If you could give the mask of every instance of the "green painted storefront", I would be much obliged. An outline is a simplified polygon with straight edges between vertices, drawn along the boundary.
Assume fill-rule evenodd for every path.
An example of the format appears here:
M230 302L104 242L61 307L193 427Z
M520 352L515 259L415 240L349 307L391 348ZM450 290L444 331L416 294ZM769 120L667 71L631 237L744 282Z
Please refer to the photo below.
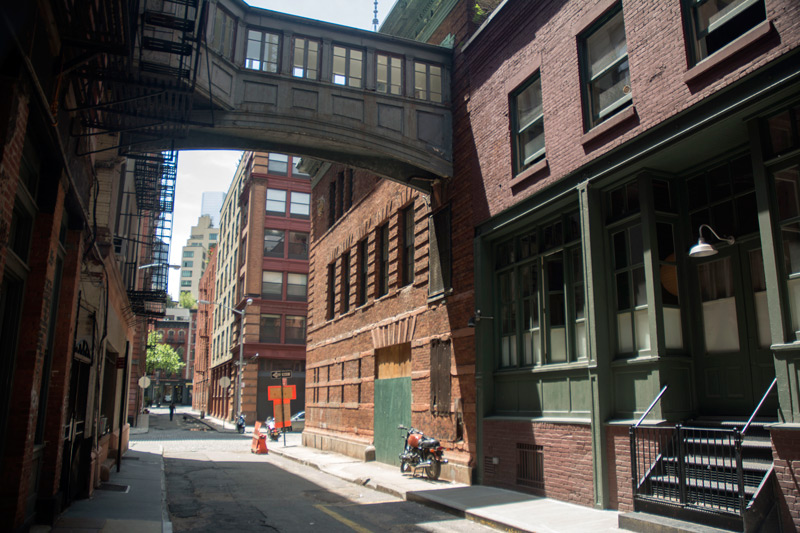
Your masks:
M648 419L676 422L703 416L748 417L776 376L779 394L768 398L760 415L788 424L800 422L798 367L800 360L800 71L796 53L632 140L479 226L475 242L476 280L476 307L484 318L477 323L479 464L484 466L482 427L486 418L583 423L591 425L596 506L609 507L609 477L605 433L608 423L629 423L644 412L665 384L670 387ZM690 257L688 253L701 235L719 251L711 257ZM702 224L709 225L719 236L734 236L733 244L715 238Z

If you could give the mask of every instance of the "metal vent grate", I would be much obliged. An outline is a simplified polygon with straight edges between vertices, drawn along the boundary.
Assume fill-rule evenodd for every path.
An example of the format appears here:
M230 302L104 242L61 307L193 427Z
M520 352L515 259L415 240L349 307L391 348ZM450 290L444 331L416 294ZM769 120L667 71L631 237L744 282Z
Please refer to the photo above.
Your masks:
M517 484L523 486L538 489L544 489L543 456L543 446L523 443L517 443L518 456L517 471Z

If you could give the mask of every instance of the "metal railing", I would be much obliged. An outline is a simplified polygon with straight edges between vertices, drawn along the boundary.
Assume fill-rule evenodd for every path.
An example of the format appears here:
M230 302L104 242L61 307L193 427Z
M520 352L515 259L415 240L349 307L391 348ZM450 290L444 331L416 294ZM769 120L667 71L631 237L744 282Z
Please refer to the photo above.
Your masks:
M778 380L774 380L741 431L737 428L668 426L650 427L640 427L643 420L661 398L666 390L666 385L644 414L630 429L631 466L634 506L654 502L668 506L743 517L751 501L768 470L759 460L747 459L743 453L743 438Z

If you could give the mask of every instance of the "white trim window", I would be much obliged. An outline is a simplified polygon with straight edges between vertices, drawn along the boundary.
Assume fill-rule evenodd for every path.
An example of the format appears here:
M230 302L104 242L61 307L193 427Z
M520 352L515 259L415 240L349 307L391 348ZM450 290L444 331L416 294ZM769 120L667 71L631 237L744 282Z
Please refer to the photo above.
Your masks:
M518 173L545 157L545 142L543 120L542 89L540 76L538 74L526 82L521 88L511 95L512 119L512 129L514 136L515 171Z
M589 29L582 39L582 60L584 72L583 95L586 104L587 118L587 129L590 129L631 104L632 96L625 30L622 9L618 6Z
M688 0L685 4L689 13L688 22L690 26L688 30L693 42L693 60L697 63L712 55L766 19L764 0Z

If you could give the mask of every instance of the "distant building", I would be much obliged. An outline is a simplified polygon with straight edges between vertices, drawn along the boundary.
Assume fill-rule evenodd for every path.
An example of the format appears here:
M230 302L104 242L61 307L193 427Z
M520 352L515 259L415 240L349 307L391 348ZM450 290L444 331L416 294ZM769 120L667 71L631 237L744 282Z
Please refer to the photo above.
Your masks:
M213 334L214 305L210 304L197 303L197 326L194 342L193 394L192 403L193 409L199 411L203 414L210 412L209 406L211 385L209 367L211 338ZM198 292L199 296L198 300L213 302L215 298L214 286L215 284L217 257L217 247L213 245L209 252L209 258L204 272L200 280Z
M273 404L267 399L267 387L281 383L271 378L271 371L291 370L288 385L295 385L296 398L290 406L293 413L304 409L305 353L308 286L308 249L310 222L310 177L295 167L299 159L287 155L246 152L242 158L223 207L215 292L214 327L210 364L212 389L209 408L212 415L226 417L235 410L236 363L239 356L240 317L230 309L244 310L244 386L242 390L242 409L249 421L262 420L273 415ZM220 377L229 377L234 385L224 389L216 386ZM252 299L252 305L246 306L247 299Z
M196 226L191 227L190 237L182 250L181 263L180 292L189 291L194 298L198 299L198 285L206 264L209 248L219 240L219 229L212 224L212 217L208 215L201 215Z
M211 216L213 227L219 227L220 221L220 215L225 196L225 192L219 191L214 191L212 192L206 192L202 193L201 206L201 215L207 215Z
M167 404L173 402L179 405L188 405L192 404L191 391L191 381L188 377L193 375L192 362L194 350L190 341L196 328L195 322L196 312L185 308L168 308L166 312L166 317L155 322L154 330L162 334L161 342L170 346L180 355L182 360L187 365L178 372L169 374L157 372L155 376L151 376L154 386L148 389L150 400Z

